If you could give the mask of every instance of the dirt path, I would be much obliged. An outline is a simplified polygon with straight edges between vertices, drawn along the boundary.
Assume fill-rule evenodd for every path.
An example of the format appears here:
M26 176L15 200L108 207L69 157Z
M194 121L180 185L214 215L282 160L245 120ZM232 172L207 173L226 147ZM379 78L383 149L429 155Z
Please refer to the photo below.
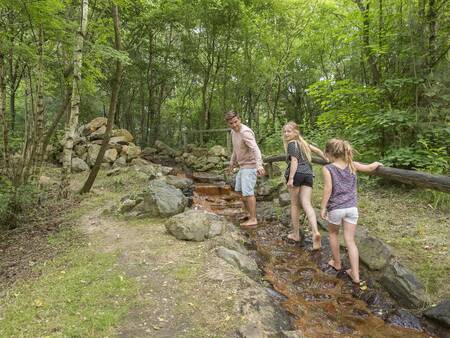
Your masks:
M239 272L220 259L211 251L209 242L188 242L180 241L167 234L162 219L120 220L102 215L98 210L83 217L81 221L83 231L87 233L93 246L99 250L119 252L119 263L126 274L138 282L139 293L136 302L117 330L119 337L234 337L241 322L238 293L247 288L251 288L255 282Z

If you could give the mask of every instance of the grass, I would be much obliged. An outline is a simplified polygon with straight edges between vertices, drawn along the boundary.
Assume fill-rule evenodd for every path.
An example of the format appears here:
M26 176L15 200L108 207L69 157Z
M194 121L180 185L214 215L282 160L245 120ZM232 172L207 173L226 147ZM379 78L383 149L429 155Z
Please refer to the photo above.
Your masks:
M0 337L92 337L107 336L112 334L116 325L132 304L136 291L134 283L129 279L124 277L116 264L117 258L115 254L99 254L83 245L79 245L64 254L52 260L44 262L38 268L40 277L20 282L7 290L5 296L0 301ZM49 244L57 246L70 240L75 233L71 230L67 230L50 237Z

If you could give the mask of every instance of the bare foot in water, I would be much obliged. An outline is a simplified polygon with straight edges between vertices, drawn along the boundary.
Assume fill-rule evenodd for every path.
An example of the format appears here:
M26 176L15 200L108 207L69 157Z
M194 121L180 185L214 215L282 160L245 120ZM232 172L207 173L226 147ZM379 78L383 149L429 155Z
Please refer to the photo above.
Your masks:
M296 236L292 233L287 236L288 239L293 241L298 242L300 241L300 236Z
M358 284L360 282L359 279L357 281L354 277L353 273L351 269L347 269L346 272L348 276L349 276L353 283Z
M258 225L256 224L258 224L256 219L252 220L253 219L249 219L249 220L243 223L241 223L241 226L248 227L254 227Z
M313 235L313 250L317 250L321 249L321 235L319 232Z
M340 265L335 264L335 262L332 258L328 263L328 265L334 269L334 270L338 271L342 269L342 266Z

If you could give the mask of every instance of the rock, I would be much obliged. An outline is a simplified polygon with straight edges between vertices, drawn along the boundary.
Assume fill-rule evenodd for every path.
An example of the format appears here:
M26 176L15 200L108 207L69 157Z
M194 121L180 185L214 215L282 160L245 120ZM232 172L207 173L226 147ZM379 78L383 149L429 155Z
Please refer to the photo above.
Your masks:
M168 184L162 180L152 180L143 193L143 202L139 205L141 213L153 216L159 216L163 217L168 216L172 216L177 214L183 212L187 204L187 198L183 195L182 191Z
M79 158L75 157L73 158L72 159L72 172L79 173L77 172L88 171L90 170L90 168L86 162Z
M122 136L118 136L114 137L111 137L109 141L110 144L115 144L128 145L129 142L128 142L126 137Z
M164 175L168 175L174 171L175 170L171 167L165 166L161 166L161 173Z
M131 165L136 166L146 166L152 163L142 158L135 158L131 160Z
M155 146L159 152L167 155L173 158L178 157L176 156L181 156L181 152L179 152L175 150L161 141L157 140L154 145L156 145Z
M104 139L103 138L106 132L106 126L101 126L100 128L93 132L88 136L89 141L98 140Z
M193 180L202 183L212 183L223 182L224 180L224 176L219 174L207 173L203 173L195 172L192 174Z
M244 338L261 338L268 337L268 335L265 331L261 323L259 322L254 322L250 323L246 323L239 327L238 332L239 337Z
M193 156L195 156L197 158L203 157L208 153L208 149L203 147L193 147L191 153L192 151Z
M193 180L189 179L190 178L181 177L170 175L169 175L165 177L165 181L169 184L179 189L185 189L189 188L193 186Z
M395 299L399 302L399 304L407 308L418 308L424 306L428 300L426 296L424 287L411 272L397 262L394 262L392 265L388 266L382 277L380 278L380 282L392 296Z
M282 210L280 218L280 223L284 225L285 226L289 226L291 223L291 213L290 206L287 206Z
M390 323L400 327L405 328L413 329L418 331L422 331L423 329L420 320L408 311L404 309L397 309L394 313L388 316L387 321Z
M220 163L221 163L221 161L220 157L214 156L211 156L207 157L206 161L209 163L216 165Z
M90 134L98 129L103 126L106 126L107 122L107 119L104 117L97 117L83 127L82 134L85 136L90 135Z
M127 165L126 160L126 156L120 156L113 164L113 169L119 167L125 167Z
M250 240L242 235L239 231L227 231L223 234L213 239L211 246L211 248L218 247L224 247L228 249L236 251L244 255L248 255L248 251L244 245L251 246Z
M224 147L219 145L214 145L216 146L211 147L208 151L209 154L216 157L227 157L227 151Z
M286 192L284 192L279 195L279 203L281 207L285 206L290 205L290 194Z
M442 325L448 328L450 328L450 300L446 300L433 307L429 308L428 309L424 311L424 315L428 318L434 320L438 322Z
M87 157L87 163L91 168L95 163L96 159L100 150L101 146L96 144L89 144L88 148Z
M112 163L115 161L116 161L118 154L117 150L113 148L106 150L103 160L103 162Z
M38 181L40 186L48 186L52 184L53 183L51 179L51 178L48 177L48 176L42 175L40 176Z
M166 227L167 231L180 240L197 241L203 241L219 235L225 231L226 227L226 223L223 218L212 213L200 210L195 210L191 209L172 217L166 222Z
M270 221L277 220L278 216L274 206L274 202L269 202L264 201L257 203L257 218L262 221Z
M357 241L357 244L359 251L360 260L371 270L380 270L384 268L389 262L392 255L389 247L380 240L374 237L368 236Z
M124 129L117 129L112 131L112 137L121 137L129 143L133 141L133 139L134 139L132 135L128 130Z
M133 159L138 158L141 152L141 148L138 146L132 145L128 145L126 153L127 155L127 160L130 161Z
M142 149L141 156L142 157L149 160L153 158L153 156L159 151L155 148L149 147L144 147L146 148Z
M74 151L77 156L81 158L85 153L86 155L87 150L86 146L81 144L79 144L74 146Z
M256 196L260 198L257 199L267 200L266 201L274 199L272 195L278 188L271 185L269 181L265 180L258 180L257 183L255 191L256 192Z
M121 173L123 169L121 167L118 167L114 168L110 170L105 174L108 176L115 176L120 174Z
M286 338L306 338L306 336L300 331L288 331L286 330L281 332L281 337Z
M243 272L253 278L258 278L260 273L257 264L255 260L239 252L222 247L218 247L216 250L217 255L223 259L230 264L236 267Z
M125 199L125 200L121 202L121 204L119 208L119 213L121 213L122 214L130 211L137 205L141 202L142 202L142 199L140 200L129 199Z
M101 170L105 170L109 171L111 169L112 165L112 164L107 162L103 162L102 164L101 162L100 168Z

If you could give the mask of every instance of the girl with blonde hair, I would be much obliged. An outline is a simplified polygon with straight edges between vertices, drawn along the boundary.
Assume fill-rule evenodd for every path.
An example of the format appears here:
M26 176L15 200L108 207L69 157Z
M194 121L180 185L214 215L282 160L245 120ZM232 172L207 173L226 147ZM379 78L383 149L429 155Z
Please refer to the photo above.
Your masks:
M332 163L323 167L324 184L324 188L321 206L321 218L328 220L329 240L333 258L328 263L332 268L338 271L342 269L340 256L338 235L340 226L342 225L350 263L350 268L346 272L353 282L359 286L361 290L367 289L365 283L360 281L359 270L359 253L355 241L355 234L358 217L357 200L357 179L356 175L357 171L370 172L376 169L383 164L376 162L366 165L353 161L353 150L349 142L338 139L332 139L327 142L325 149L325 154Z
M324 153L319 149L307 143L300 134L297 123L291 121L284 125L283 130L283 140L285 151L287 155L286 159L288 166L285 173L285 176L291 199L291 221L293 229L292 233L287 238L296 242L300 242L299 221L299 216L300 208L303 208L306 215L313 234L313 249L317 250L321 248L321 236L318 230L316 215L311 203L311 199L313 184L313 172L311 164L311 152L316 153L326 160Z

